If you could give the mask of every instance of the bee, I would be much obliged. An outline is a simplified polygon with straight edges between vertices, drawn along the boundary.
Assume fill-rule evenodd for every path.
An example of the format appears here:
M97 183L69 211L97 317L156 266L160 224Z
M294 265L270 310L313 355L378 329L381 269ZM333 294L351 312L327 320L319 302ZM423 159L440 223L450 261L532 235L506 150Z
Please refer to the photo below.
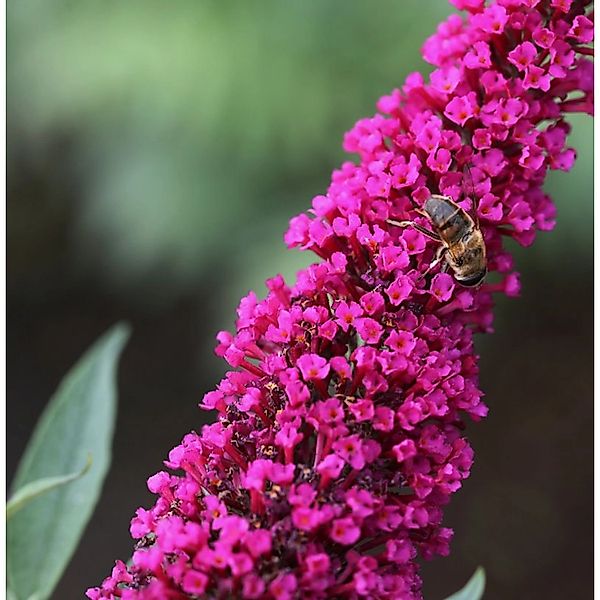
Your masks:
M418 213L428 218L436 231L431 231L411 221L396 221L389 219L387 222L393 225L403 227L412 227L431 239L435 240L441 244L436 254L435 260L430 264L424 275L444 260L443 270L451 269L457 282L466 287L473 287L479 285L487 275L486 246L478 222L474 219L450 197L439 195L431 195L424 205L423 210L417 209Z

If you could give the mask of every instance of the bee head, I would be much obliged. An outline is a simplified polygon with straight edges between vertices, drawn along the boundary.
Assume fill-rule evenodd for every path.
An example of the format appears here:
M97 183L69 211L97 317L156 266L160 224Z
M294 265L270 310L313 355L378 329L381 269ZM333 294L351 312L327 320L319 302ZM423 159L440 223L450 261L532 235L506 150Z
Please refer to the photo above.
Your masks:
M460 277L455 275L455 278L459 284L465 287L474 287L478 285L482 282L485 277L487 273L487 268L482 269L482 270L464 277Z

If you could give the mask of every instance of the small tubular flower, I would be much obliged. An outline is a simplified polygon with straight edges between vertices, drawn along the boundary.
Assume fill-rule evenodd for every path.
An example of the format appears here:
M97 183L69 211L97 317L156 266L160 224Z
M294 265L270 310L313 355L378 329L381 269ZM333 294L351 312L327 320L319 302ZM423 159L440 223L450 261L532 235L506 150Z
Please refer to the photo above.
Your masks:
M527 247L539 231L553 228L555 207L541 188L548 169L570 169L576 153L565 145L569 128L563 117L569 112L593 112L593 86L588 44L593 37L591 3L584 0L451 0L467 17L450 16L425 43L422 56L436 67L427 83L420 74L410 74L403 87L378 101L378 115L359 121L343 140L346 151L358 154L358 162L345 162L333 174L327 193L314 199L312 213L293 218L284 239L290 247L312 250L320 260L301 272L292 287L280 277L267 281L268 295L261 301L252 292L240 303L236 333L219 333L217 351L233 368L200 405L218 412L218 421L188 435L170 454L166 466L180 473L159 472L147 481L158 500L150 510L139 509L130 527L137 544L129 567L118 561L110 577L86 593L90 599L221 598L263 599L324 598L419 599L421 594L418 559L448 554L452 531L442 525L443 508L469 475L474 455L464 433L464 419L481 420L488 412L478 385L478 366L473 344L473 332L492 330L493 292L517 295L520 282L503 242L508 237ZM414 209L434 193L444 193L478 214L486 247L491 282L474 289L462 287L440 264L430 273L439 243L412 229L400 229L388 221L413 221L425 228L432 225Z

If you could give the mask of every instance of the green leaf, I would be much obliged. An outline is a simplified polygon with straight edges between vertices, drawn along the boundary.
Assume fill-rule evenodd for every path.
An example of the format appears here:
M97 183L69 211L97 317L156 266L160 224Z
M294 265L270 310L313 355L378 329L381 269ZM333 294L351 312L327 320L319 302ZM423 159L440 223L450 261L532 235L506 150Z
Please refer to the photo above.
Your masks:
M83 468L78 472L63 476L42 478L27 484L18 490L10 499L7 503L6 510L6 519L9 519L28 504L32 500L56 488L69 483L78 479L87 473L92 464L92 457L90 453Z
M478 567L472 577L462 589L446 598L446 600L480 600L483 595L485 587L485 572L482 567Z
M116 410L116 370L118 358L129 335L129 328L121 324L114 327L95 343L76 364L63 380L42 414L19 465L13 484L13 490L21 490L26 486L43 479L59 477L77 471L90 453L95 460L86 476L34 498L7 522L7 574L8 584L16 600L45 599L51 595L74 551L99 497L102 485L110 463L111 446Z

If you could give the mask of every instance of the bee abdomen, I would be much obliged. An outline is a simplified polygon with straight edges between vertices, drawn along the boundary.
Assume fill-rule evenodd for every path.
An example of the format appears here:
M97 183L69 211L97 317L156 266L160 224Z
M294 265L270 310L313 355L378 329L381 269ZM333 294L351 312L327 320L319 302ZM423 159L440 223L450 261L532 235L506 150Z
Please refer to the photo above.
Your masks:
M464 210L457 205L449 198L441 196L433 196L425 202L424 208L442 238L448 243L456 243L465 234L465 227L470 229L471 223Z

